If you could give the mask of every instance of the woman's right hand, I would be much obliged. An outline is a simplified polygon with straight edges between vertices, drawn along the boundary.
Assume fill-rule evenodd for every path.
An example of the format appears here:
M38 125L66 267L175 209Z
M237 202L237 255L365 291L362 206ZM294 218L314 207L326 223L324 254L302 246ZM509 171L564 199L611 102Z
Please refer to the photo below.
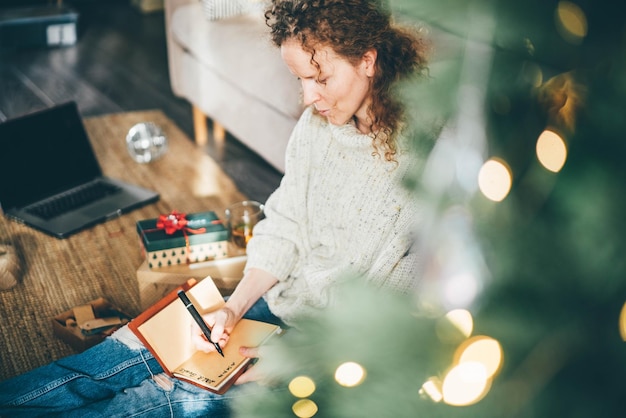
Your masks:
M211 330L211 340L218 343L223 348L227 343L231 332L242 317L259 298L278 281L276 278L269 273L259 269L251 268L246 273L224 306L220 310L203 315L203 318ZM192 341L196 349L206 352L217 351L212 343L206 340L198 324L192 323Z
M232 310L226 306L216 311L202 316L204 320L211 330L211 342L207 340L200 328L195 322L192 325L191 334L192 332L192 342L196 349L207 353L216 350L212 342L217 342L223 348L228 342L230 334L239 319Z

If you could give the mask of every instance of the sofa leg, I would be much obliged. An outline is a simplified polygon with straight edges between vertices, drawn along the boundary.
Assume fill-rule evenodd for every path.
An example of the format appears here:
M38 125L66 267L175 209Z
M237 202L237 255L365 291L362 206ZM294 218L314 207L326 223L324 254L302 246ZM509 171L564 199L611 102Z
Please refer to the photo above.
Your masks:
M213 141L215 152L216 158L222 159L224 155L224 146L225 142L226 132L223 126L219 123L213 120Z
M207 119L205 114L197 107L193 105L192 109L193 113L193 119L195 140L197 144L203 146L207 144L208 140L208 136Z

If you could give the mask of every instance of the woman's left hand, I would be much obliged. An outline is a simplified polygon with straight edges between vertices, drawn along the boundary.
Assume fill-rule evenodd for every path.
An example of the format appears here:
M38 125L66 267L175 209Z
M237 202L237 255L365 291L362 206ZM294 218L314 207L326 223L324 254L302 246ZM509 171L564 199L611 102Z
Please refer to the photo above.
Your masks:
M241 375L239 377L235 382L236 386L237 385L250 382L258 381L263 378L259 372L259 368L253 364L249 366L245 372ZM255 359L259 358L259 348L247 347L240 347L238 352L242 355L246 357Z

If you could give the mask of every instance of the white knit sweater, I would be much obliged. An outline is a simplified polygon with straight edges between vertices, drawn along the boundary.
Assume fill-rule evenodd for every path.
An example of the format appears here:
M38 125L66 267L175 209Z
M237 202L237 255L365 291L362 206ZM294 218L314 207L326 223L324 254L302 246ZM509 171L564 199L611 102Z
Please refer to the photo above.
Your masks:
M273 274L280 281L264 295L268 305L273 313L288 323L296 317L325 306L333 300L332 284L349 273L361 275L377 285L406 292L416 286L417 255L409 252L411 245L410 236L416 224L418 212L414 194L401 185L401 180L413 166L417 157L401 150L396 156L397 164L373 155L372 137L361 134L352 123L341 126L332 125L308 108L294 129L287 148L285 174L279 187L267 200L265 209L266 219L255 226L254 235L248 245L248 260L246 268L258 268Z

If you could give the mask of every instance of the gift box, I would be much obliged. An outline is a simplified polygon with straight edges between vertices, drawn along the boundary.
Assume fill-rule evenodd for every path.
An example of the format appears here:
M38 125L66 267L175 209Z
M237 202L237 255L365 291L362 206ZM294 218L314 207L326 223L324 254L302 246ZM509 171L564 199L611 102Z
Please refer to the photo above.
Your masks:
M223 296L230 295L243 276L243 271L248 257L244 256L230 257L206 262L171 266L163 268L149 268L147 261L143 262L137 270L137 276L141 308L145 310L176 288L191 278L197 279L199 281L210 275Z
M228 257L228 230L213 211L189 214L174 212L153 219L138 221L137 228L142 248L149 268L160 268L177 265L209 261Z
M99 298L59 314L52 319L53 333L77 351L81 352L97 344L122 326L129 322L132 318L121 310L114 306L104 298Z

